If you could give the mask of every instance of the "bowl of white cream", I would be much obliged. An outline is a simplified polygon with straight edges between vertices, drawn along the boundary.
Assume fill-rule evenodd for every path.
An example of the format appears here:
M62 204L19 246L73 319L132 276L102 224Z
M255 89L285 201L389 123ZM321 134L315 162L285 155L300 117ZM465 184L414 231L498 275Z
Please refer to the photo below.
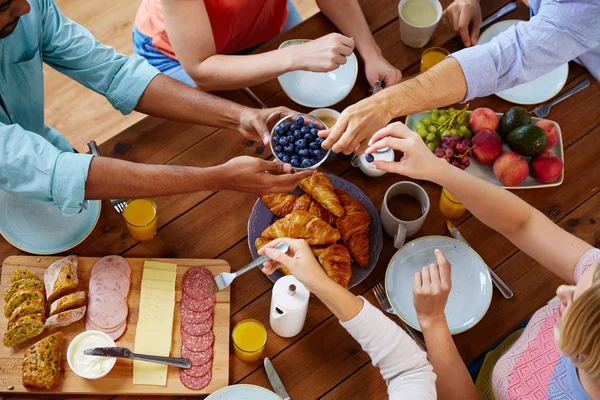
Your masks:
M92 356L84 354L84 350L99 347L115 347L116 345L113 339L105 333L100 331L91 330L83 332L75 337L68 346L67 355L67 359L69 366L74 373L86 379L99 379L107 375L116 363L116 358L112 357Z

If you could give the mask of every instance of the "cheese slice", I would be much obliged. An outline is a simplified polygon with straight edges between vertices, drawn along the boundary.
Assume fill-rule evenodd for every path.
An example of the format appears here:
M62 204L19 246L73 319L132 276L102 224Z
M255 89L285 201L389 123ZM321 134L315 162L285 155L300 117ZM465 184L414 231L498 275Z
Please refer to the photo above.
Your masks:
M176 276L176 272L158 269L148 268L144 267L143 280L153 280L170 282L175 283Z
M171 290L157 289L150 288L142 286L142 291L140 296L140 300L144 299L167 300L174 302L175 298L175 291ZM165 283L170 283L168 282L162 282Z
M144 268L156 269L160 270L164 270L174 272L178 271L177 270L177 264L168 263L153 261L145 261L144 264Z
M155 289L160 290L171 291L173 286L172 282L168 281L164 281L147 279L146 280L142 280L141 287L143 290L144 288L151 289Z

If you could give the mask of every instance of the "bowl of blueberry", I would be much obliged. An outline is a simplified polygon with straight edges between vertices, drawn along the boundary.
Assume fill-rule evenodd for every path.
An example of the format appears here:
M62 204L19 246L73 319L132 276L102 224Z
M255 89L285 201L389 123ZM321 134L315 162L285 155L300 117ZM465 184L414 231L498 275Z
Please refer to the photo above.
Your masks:
M288 115L276 123L271 132L270 138L272 151L276 159L284 163L290 164L294 170L304 170L317 168L326 160L331 151L323 149L321 146L323 139L317 136L318 131L326 129L326 125L318 118L307 114Z

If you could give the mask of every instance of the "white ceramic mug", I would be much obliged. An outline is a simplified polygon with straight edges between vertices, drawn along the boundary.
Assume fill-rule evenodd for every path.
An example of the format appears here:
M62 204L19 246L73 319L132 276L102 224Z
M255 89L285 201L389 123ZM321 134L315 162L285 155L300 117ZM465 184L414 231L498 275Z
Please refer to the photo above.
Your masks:
M415 48L422 48L429 42L441 18L443 9L439 1L437 0L418 0L421 1L427 1L433 6L436 11L437 15L434 23L426 26L417 26L411 24L405 20L402 14L402 8L409 0L401 0L398 6L398 10L399 18L401 39L407 46Z
M430 203L429 198L425 190L417 184L409 181L400 181L391 186L386 192L381 208L381 218L384 229L387 234L394 238L394 247L399 249L404 245L406 238L410 237L417 233L423 224L430 209ZM412 196L421 204L423 213L421 217L412 221L405 221L398 218L391 213L388 207L388 199L400 194L404 194Z

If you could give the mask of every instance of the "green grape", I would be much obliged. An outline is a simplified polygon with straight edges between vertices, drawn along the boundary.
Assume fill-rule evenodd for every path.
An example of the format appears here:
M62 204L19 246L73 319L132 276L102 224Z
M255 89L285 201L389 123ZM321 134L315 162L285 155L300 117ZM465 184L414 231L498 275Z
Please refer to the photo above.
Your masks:
M429 133L426 129L422 128L424 129L418 129L417 132L422 138L425 138Z
M437 120L439 116L439 112L437 111L431 111L430 116L431 116L431 120L435 121Z
M468 127L465 125L461 125L459 128L460 131L464 133L463 134L467 132L468 131Z
M436 148L437 147L435 143L431 142L428 142L430 143L427 143L427 145L431 152L434 152Z
M427 128L427 129L429 133L435 133L437 132L437 128L435 126L431 125Z
M443 124L447 120L446 116L443 115L439 117L437 121L439 124Z
M437 137L436 138L433 142L434 143L436 148L439 147L441 147L442 143L442 142L441 138Z
M440 110L439 113L442 117L443 116L447 115L447 110Z
M467 129L467 130L468 131L464 132L463 137L471 139L473 136L473 134L471 130Z
M468 120L468 115L465 113L463 113L459 118L459 123L464 124L466 124Z
M433 109L429 112L434 113L434 112L437 113L439 112L439 109L435 108Z
M448 113L451 114L455 114L456 112L455 108L451 107L448 109Z
M464 132L460 131L458 131L457 134L459 137L464 137Z
M440 136L442 136L451 135L450 131L447 129L445 129L442 131Z
M421 123L422 120L414 124L414 128L417 132L420 129L425 129L425 126L422 121Z
M455 136L460 133L459 132L457 129L456 129L454 128L450 130L450 131L451 136Z
M428 117L421 119L421 122L426 126L424 127L428 127L431 123L431 118L426 118Z
M435 133L429 133L426 137L426 141L429 142L434 141L436 137Z

